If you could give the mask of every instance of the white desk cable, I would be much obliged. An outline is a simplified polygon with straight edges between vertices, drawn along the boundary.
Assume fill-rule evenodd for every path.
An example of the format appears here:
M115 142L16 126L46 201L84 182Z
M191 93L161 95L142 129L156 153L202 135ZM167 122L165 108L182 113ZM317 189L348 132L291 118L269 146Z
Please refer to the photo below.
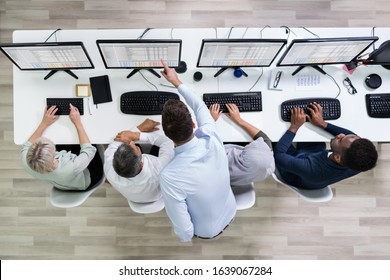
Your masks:
M54 35L55 35L55 42L57 42L57 33L60 29L61 31L61 28L59 28L57 29L51 33L47 39L46 38L45 43Z
M293 31L287 26L280 26L281 28L285 28L286 32L286 34L288 34L286 39L288 42L291 33L292 33L297 37L296 33ZM288 48L288 44L286 44L285 46L286 50Z
M332 76L327 73L326 74L327 76L331 78L338 88L338 93L335 98L336 99L337 99L341 92L341 88L340 87L336 81Z
M264 29L268 27L268 28L272 28L271 27L270 25L265 25L260 31L260 38L264 37L263 36L262 33Z
M373 26L372 29L371 34L372 32L372 36L375 36L375 30L376 26ZM373 51L377 50L376 49L375 44L375 41L372 46L373 46Z
M311 31L307 28L303 26L298 26L301 28L312 34L314 36L318 38L320 38L320 36L318 36L318 35Z
M138 40L142 39L145 34L150 30L153 28L146 28L143 32L137 39Z
M143 75L141 71L137 72L140 73L140 74L148 83L154 87L157 92L158 90L158 89L156 85L155 85L151 82Z
M245 38L244 37L246 34L248 30L248 28L247 26L241 38Z
M256 81L253 85L248 91L251 91L259 81L263 74L263 67L261 67L261 73Z

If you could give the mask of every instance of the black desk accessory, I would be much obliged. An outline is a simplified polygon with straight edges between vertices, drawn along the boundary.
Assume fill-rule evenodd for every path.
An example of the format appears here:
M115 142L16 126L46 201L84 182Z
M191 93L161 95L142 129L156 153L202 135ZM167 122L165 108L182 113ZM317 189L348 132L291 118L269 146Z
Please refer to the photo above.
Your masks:
M198 82L199 81L203 78L203 74L201 72L197 71L196 71L193 76L194 81Z
M111 102L112 98L110 86L109 79L108 75L104 75L102 76L90 77L90 81L93 100L94 104L98 104L102 103Z
M382 83L382 81L381 77L377 74L371 74L365 78L365 83L368 87L372 89L376 89L380 87Z
M183 73L185 73L187 70L187 65L185 61L180 61L179 64L179 66L175 68L176 72L180 74Z

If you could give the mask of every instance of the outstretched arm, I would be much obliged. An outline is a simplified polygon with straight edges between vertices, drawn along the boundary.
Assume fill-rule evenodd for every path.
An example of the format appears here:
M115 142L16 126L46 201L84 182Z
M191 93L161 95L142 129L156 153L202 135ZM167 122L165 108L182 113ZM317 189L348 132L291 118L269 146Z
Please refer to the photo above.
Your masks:
M260 131L261 130L241 118L239 109L238 108L236 105L237 104L226 104L226 106L228 110L229 113L227 115L230 119L242 128L250 135L253 140Z
M175 70L171 68L162 60L161 61L164 66L164 71L161 71L161 74L173 85L178 88L179 93L182 95L188 105L193 111L196 117L197 122L199 127L205 126L206 125L210 125L214 130L215 126L215 122L211 116L209 112L207 107L203 101L195 92L191 90L180 81Z
M169 67L164 60L161 60L162 65L163 63L164 69L161 73L171 84L177 88L178 88L182 83L178 77L178 76L175 70Z
M69 104L70 108L70 112L69 117L75 126L76 129L78 134L80 144L83 144L90 143L89 137L88 136L84 128L80 118L80 114L78 108L74 106L71 104Z
M43 133L46 129L48 127L56 121L58 120L59 116L54 114L57 112L58 108L55 107L57 106L51 106L48 110L45 106L44 114L41 122L38 127L28 140L30 143L34 143L37 139L41 137Z
M323 109L320 105L315 102L309 106L308 109L310 113L308 117L309 121L314 125L321 128L335 136L341 133L346 134L344 135L352 134L356 134L351 131L331 124L324 121L323 116Z

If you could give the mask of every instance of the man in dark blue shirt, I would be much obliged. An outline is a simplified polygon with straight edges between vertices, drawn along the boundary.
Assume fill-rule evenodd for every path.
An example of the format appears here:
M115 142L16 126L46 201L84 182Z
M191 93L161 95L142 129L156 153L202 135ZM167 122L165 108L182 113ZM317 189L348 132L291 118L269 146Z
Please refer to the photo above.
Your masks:
M274 147L274 154L276 167L285 182L296 187L304 189L320 189L329 185L373 168L376 165L378 154L375 147L371 141L360 137L348 130L331 124L324 121L322 115L322 108L318 103L313 103L308 108L310 115L304 113L303 109L297 108L292 109L291 114L291 122L290 127ZM295 148L292 143L298 129L302 126L307 118L312 124L325 130L334 136L330 143L331 150L326 150L326 144L322 142L312 143L299 142Z

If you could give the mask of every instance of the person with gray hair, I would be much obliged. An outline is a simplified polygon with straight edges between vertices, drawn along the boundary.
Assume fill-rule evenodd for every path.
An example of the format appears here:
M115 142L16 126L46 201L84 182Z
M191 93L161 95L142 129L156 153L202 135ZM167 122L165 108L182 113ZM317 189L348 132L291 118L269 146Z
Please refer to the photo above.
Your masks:
M85 190L89 187L94 185L100 179L103 174L103 166L95 147L91 144L80 118L80 114L77 108L69 103L70 109L69 118L75 126L78 134L80 145L67 145L57 151L55 144L47 138L42 136L45 130L60 118L55 114L58 110L55 105L45 109L43 118L38 127L28 140L23 145L21 151L21 158L24 169L34 178L50 182L57 188L63 190Z
M105 152L104 171L107 179L114 188L128 200L139 203L145 203L157 201L161 198L159 175L162 169L170 162L174 155L174 147L173 142L162 133L157 133L159 122L147 119L136 127L126 131L122 131L117 134L113 142L108 147ZM158 156L150 154L143 154L139 147L133 141L138 141L159 147Z

